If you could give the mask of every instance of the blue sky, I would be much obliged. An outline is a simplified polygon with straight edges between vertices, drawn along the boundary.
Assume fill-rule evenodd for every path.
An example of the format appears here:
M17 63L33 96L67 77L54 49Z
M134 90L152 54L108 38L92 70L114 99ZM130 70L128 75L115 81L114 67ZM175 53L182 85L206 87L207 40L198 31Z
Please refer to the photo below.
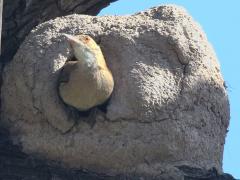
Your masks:
M239 106L240 102L240 53L240 30L240 0L197 0L146 0L120 0L101 11L100 15L122 15L131 14L155 6L163 4L168 4L170 3L180 5L186 8L196 21L200 23L208 37L209 41L212 43L220 61L222 73L227 84L230 101L231 111L231 117L230 124L225 146L223 165L224 172L232 174L236 178L240 179L240 123L239 119L240 115L240 110Z

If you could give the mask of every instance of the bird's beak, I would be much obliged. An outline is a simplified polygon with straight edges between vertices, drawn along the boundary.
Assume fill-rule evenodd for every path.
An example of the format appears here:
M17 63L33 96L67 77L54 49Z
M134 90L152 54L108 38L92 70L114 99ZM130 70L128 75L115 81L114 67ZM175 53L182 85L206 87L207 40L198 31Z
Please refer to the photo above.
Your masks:
M77 39L77 38L71 35L67 34L63 34L67 39L69 43L73 48L74 46L74 45L82 43Z

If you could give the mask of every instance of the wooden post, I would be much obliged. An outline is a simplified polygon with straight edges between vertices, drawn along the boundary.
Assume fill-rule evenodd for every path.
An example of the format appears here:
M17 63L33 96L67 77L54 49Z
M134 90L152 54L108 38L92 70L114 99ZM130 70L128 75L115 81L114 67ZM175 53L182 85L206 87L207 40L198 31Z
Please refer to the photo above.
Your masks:
M1 54L1 41L2 27L2 18L3 4L3 0L0 0L0 56Z

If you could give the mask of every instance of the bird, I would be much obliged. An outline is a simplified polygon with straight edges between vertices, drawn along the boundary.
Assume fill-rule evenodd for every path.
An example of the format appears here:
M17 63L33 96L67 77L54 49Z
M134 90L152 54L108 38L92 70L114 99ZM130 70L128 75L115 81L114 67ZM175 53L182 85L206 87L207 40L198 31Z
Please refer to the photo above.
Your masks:
M63 34L67 39L74 56L74 59L66 62L63 67L60 73L59 78L58 91L60 96L64 103L82 112L87 111L104 103L109 99L113 91L114 85L114 80L111 72L107 65L103 54L100 47L98 45L89 35L82 34L73 36L68 34Z

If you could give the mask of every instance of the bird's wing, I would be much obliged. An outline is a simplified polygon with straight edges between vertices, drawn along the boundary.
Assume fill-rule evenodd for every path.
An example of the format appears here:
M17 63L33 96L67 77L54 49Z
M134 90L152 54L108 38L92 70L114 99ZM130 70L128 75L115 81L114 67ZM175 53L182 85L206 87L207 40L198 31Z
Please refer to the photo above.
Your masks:
M69 81L70 74L76 67L77 69L77 61L67 61L65 65L63 67L59 76L59 83L65 82L65 83Z

